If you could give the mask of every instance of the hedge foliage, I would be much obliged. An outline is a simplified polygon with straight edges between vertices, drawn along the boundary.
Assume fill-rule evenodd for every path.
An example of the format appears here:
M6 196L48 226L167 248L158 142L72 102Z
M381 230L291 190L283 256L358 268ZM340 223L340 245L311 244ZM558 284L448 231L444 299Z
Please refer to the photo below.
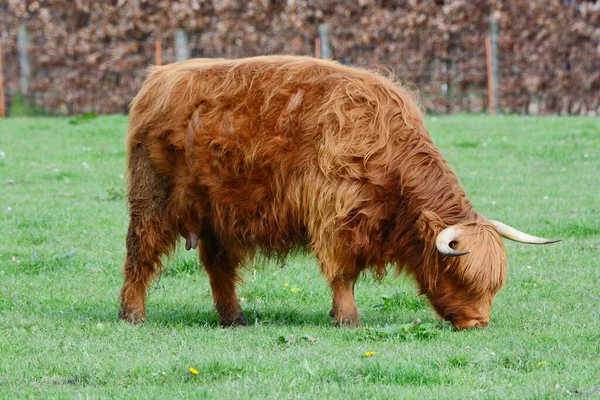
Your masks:
M498 108L504 112L600 115L600 2L577 0L345 0L104 0L2 0L0 4L0 33L4 51L5 84L9 102L19 90L17 31L23 23L29 32L32 73L28 94L36 106L54 113L123 113L143 80L145 68L154 62L155 39L162 39L163 62L175 62L174 32L180 28L188 33L191 55L207 57L239 57L277 53L313 55L319 24L327 23L334 58L345 63L392 71L401 81L418 89L424 106L432 112L479 112L487 108L487 79L484 39L490 32L490 18L497 18L499 27L498 48L499 71Z

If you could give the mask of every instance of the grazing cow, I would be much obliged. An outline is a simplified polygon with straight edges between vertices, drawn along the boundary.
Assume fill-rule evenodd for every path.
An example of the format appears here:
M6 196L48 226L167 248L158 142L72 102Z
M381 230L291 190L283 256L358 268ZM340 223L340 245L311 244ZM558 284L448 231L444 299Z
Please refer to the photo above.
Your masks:
M303 247L315 254L333 292L333 324L355 326L361 324L354 300L354 285L362 270L371 270L381 279L389 265L412 275L439 315L460 329L488 325L492 300L505 281L506 257L501 237L532 243L547 243L555 241L533 237L476 213L447 162L443 159L424 126L422 114L409 92L386 78L364 70L305 57L269 56L234 60L191 60L151 69L147 80L132 103L127 143L127 167L130 222L127 235L120 317L135 324L145 320L145 296L150 280L160 269L162 256L173 250L180 234L186 239L186 249L197 248L209 278L220 325L247 325L235 292L239 268L259 250L268 256L284 257L290 250Z

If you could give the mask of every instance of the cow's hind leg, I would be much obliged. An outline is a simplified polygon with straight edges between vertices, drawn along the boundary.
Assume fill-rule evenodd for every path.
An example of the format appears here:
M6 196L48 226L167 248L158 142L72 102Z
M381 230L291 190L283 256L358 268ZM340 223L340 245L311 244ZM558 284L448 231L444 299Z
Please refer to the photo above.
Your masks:
M140 323L145 321L145 303L147 290L153 276L161 269L161 256L167 253L175 243L177 236L163 228L166 221L141 219L131 219L126 241L127 254L123 269L124 273L124 282L121 293L121 307L119 313L120 318L132 323Z
M200 257L208 274L216 310L218 314L219 324L222 326L246 326L248 323L241 309L236 293L236 284L239 280L236 270L240 262L238 258L224 248L214 236L210 234L203 234L200 249Z
M168 220L166 207L168 195L168 187L164 179L157 174L150 161L148 153L140 145L132 151L129 170L130 178L128 190L128 197L130 209L130 221L126 241L126 257L123 269L124 275L124 282L121 293L121 307L119 313L120 318L132 323L139 323L145 321L145 303L147 290L153 276L160 270L161 264L160 258L174 248L178 236L176 226Z

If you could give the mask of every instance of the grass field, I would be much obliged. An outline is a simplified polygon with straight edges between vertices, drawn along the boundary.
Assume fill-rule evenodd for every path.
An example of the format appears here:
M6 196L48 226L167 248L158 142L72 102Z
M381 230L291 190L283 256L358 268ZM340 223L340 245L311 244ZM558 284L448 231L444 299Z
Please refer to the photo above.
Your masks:
M252 326L244 329L218 329L205 271L198 271L197 254L180 250L166 263L167 267L149 293L148 322L136 327L117 320L127 218L124 196L124 137L128 119L123 116L70 119L0 119L0 398L422 398L549 398L600 397L600 118L496 116L475 115L427 118L432 137L453 166L477 211L539 236L564 238L562 244L535 246L506 242L509 261L508 282L496 299L489 328L457 333L438 320L409 278L388 276L380 283L365 275L357 285L357 301L364 326L356 329L330 327L330 292L311 255L289 257L285 269L259 258L247 268L239 294Z

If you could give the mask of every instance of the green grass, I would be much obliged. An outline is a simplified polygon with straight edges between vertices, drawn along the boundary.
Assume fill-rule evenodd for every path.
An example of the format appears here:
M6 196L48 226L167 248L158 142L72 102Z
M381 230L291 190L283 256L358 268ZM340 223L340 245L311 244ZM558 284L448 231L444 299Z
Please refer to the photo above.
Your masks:
M475 207L489 218L498 219L535 235L564 238L562 244L534 246L506 242L509 262L508 282L496 298L491 325L485 330L455 332L435 318L425 299L417 297L414 284L408 277L387 278L380 284L367 275L358 282L357 299L364 327L356 329L330 327L330 292L311 255L290 257L285 268L260 258L247 268L239 294L252 326L245 329L219 329L205 273L197 269L197 255L179 249L149 293L148 323L134 327L116 319L127 221L123 181L126 116L75 119L11 118L0 122L0 398L489 398L550 398L599 396L600 373L600 118L495 116L474 115L428 118L427 124L436 143L453 166Z

